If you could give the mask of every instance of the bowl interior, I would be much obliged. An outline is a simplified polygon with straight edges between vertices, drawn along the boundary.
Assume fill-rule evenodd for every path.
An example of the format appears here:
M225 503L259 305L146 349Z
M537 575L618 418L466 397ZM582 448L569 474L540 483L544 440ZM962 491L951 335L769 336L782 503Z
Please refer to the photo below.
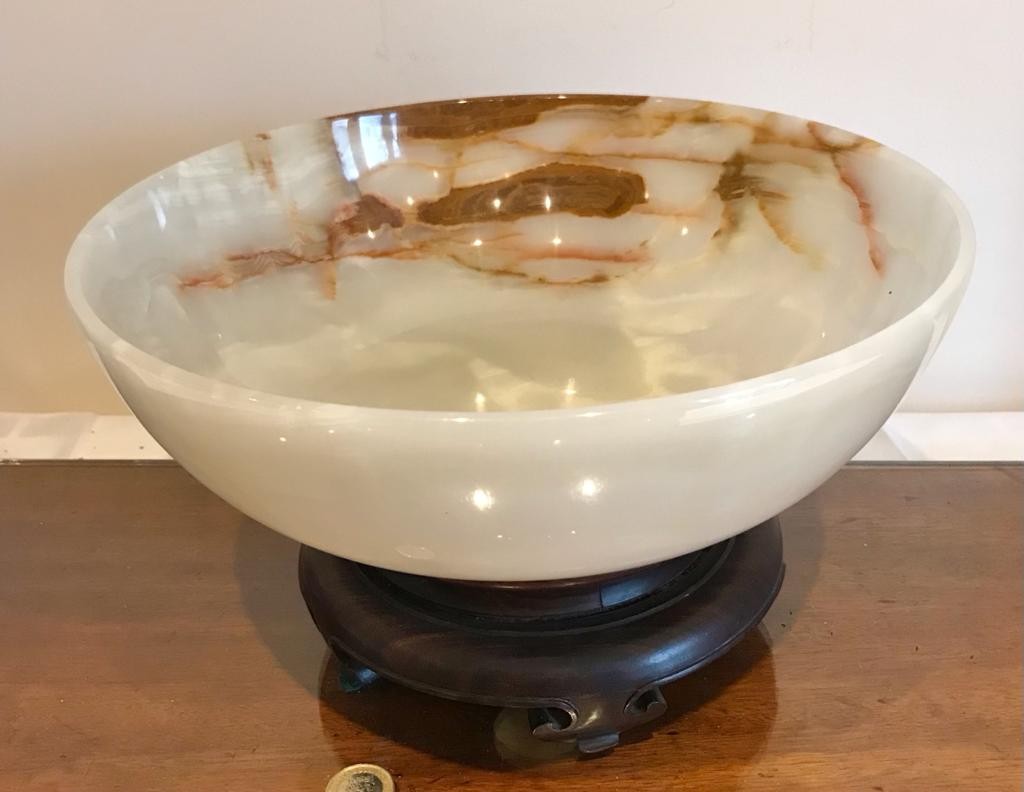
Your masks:
M915 310L953 267L960 241L956 214L940 182L924 169L871 140L799 118L709 102L625 96L556 96L468 99L391 108L317 120L230 143L181 162L133 187L95 216L76 244L70 263L90 310L122 339L175 367L252 389L318 401L392 408L482 411L576 407L698 390L781 370L851 345Z

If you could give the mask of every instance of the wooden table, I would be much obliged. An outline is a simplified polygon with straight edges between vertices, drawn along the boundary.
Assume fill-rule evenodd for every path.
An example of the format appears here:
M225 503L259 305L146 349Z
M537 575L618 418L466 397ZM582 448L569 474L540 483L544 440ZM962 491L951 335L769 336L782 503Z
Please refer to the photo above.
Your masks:
M582 761L570 755L541 762L516 749L516 719L486 708L441 701L384 683L356 696L339 692L328 653L306 614L295 580L296 545L235 512L171 464L81 463L0 465L0 790L160 791L167 790L322 790L332 773L353 762L376 762L394 773L400 792L462 788L469 790L862 790L869 792L1020 789L1023 467L850 467L783 516L788 574L784 590L759 630L706 670L667 688L671 714L604 757Z

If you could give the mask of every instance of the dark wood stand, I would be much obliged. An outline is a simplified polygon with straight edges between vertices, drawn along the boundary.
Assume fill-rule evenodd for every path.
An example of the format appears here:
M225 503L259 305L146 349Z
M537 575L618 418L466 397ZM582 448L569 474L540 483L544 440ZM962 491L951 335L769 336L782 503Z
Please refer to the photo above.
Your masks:
M695 671L727 651L762 618L780 590L784 572L779 520L772 519L734 538L680 558L612 575L536 583L479 583L419 577L365 566L304 546L299 557L300 588L314 622L339 660L342 686L354 693L380 676L423 692L456 700L496 706L528 708L533 734L544 740L574 741L582 753L597 753L617 745L621 731L663 715L667 705L659 687Z

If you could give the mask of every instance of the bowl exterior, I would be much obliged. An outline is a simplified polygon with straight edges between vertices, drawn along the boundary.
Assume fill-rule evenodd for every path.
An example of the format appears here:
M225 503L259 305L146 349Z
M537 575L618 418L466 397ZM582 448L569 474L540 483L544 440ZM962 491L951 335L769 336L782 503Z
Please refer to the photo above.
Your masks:
M694 551L755 526L803 498L853 456L883 424L939 342L963 294L974 254L971 223L958 199L926 169L869 140L813 122L714 102L561 95L464 100L379 110L283 128L191 157L129 189L91 220L72 247L64 280L72 308L113 383L148 430L198 480L253 519L308 545L356 561L408 573L474 580L549 580L623 570ZM507 404L456 378L429 357L430 383L456 381L458 399L429 403L412 380L375 378L373 398L332 389L357 379L344 365L326 391L308 387L348 349L357 349L390 376L439 339L453 348L501 349L502 394L541 382L539 400ZM649 382L614 351L645 349L659 377ZM572 328L572 345L553 353L554 328ZM535 376L531 365L549 356L567 366ZM716 365L710 352L735 356L735 365ZM296 385L296 369L313 376Z
M804 497L841 467L883 424L942 335L962 294L966 275L948 282L928 303L890 327L843 351L776 374L709 391L608 405L597 409L472 415L371 409L243 395L237 388L213 386L204 394L177 381L176 369L163 373L138 364L133 346L93 336L99 358L126 402L156 439L198 480L252 518L307 545L360 562L411 573L474 580L542 580L611 572L665 559L704 547L756 525Z

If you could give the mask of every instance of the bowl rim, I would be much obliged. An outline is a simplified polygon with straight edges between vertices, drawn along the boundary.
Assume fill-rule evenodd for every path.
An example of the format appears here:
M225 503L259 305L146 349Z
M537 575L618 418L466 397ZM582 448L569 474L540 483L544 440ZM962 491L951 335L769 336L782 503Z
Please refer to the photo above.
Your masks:
M935 195L946 201L955 215L960 243L955 260L943 280L918 305L897 320L851 344L799 364L717 386L678 393L621 400L586 406L500 411L437 410L367 406L294 397L235 384L189 370L153 355L120 336L96 313L86 297L82 279L97 242L92 238L109 212L180 163L238 143L237 138L190 155L148 175L120 192L93 214L77 234L66 257L64 273L65 297L91 345L113 353L131 369L152 377L179 395L194 400L218 403L244 403L247 408L278 414L284 409L305 410L321 423L361 416L378 421L401 420L466 423L484 423L591 418L672 403L674 407L699 409L702 414L740 402L748 407L754 397L773 394L786 385L871 355L871 350L923 316L930 315L960 290L972 272L976 245L975 229L964 202L942 178L913 158L883 143L881 153L916 171L935 185ZM335 114L275 128L271 131L332 119L424 105L512 98L534 98L561 95L553 93L489 95L432 100ZM599 96L634 97L642 94L565 93L577 97ZM808 120L799 116L743 105L734 106ZM650 96L646 98L686 101L679 97Z

